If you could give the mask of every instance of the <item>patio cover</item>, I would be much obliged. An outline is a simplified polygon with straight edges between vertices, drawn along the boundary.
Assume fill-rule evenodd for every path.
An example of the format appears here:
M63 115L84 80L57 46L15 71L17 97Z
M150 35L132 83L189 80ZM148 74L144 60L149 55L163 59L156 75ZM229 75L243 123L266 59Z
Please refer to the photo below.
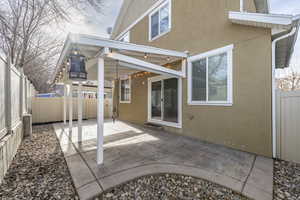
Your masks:
M69 55L73 48L78 48L81 54L85 55L87 59L87 70L91 70L91 72L96 69L97 61L97 57L102 56L105 58L105 80L114 80L116 77L116 67L118 64L119 74L121 77L139 71L148 71L159 74L178 77L185 77L185 66L179 71L168 68L163 65L177 61L186 59L188 55L184 52L180 52L147 46L107 39L90 35L78 34L69 34L66 40L60 57L57 66L55 76L53 77L53 81L66 63ZM89 80L95 80L94 74L96 73L90 73Z
M146 71L171 77L182 78L186 77L186 58L188 57L187 53L163 49L113 40L88 35L76 34L69 34L65 43L60 57L57 66L56 72L52 80L63 80L63 82L70 84L68 89L69 105L69 130L71 133L73 124L72 121L72 87L73 81L67 79L68 74L66 68L67 60L71 52L74 48L79 50L81 54L85 56L87 60L86 66L89 73L88 79L93 80L97 80L97 131L97 164L102 164L103 162L104 109L104 94L105 80L111 81L122 76L129 76L138 71ZM81 87L82 83L79 83L78 96L78 111L78 131L79 135L82 134L82 100ZM181 69L175 71L172 66L168 67L164 66L165 64L181 61ZM64 95L64 123L66 123L66 95ZM65 78L60 77L64 74ZM64 94L66 94L66 90L65 88Z

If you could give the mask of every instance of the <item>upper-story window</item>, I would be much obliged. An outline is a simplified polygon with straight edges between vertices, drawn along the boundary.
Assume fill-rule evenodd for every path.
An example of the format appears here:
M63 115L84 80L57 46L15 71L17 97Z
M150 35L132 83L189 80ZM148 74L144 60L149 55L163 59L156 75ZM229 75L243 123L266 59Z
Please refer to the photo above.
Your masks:
M172 1L168 0L152 12L149 16L149 40L151 41L170 31L171 27L171 2Z
M210 51L205 53L190 57L188 60L188 103L191 105L221 105L228 106L232 105L232 54L233 44L225 47Z
M124 42L130 42L130 32L128 31L127 33L122 36L119 40L119 41Z

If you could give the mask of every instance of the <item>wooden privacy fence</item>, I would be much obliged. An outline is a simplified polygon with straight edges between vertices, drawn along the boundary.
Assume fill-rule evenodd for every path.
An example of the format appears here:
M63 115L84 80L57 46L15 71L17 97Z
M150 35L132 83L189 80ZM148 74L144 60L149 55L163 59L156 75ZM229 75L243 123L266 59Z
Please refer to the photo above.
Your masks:
M32 119L35 124L39 123L43 123L58 122L63 121L64 101L63 97L47 98L39 98L37 97L32 99ZM89 99L90 98L83 98L83 119L97 119L97 99L93 98ZM105 104L105 109L104 118L112 118L112 99L105 99L104 106ZM72 103L73 101L73 120L78 119L78 109L77 98L73 98ZM68 101L67 97L67 103L66 116L68 121L69 116Z
M277 156L282 159L286 160L300 163L300 91L291 91L287 92L278 90L276 94L276 100L277 104L276 108L277 120L276 118L277 132Z

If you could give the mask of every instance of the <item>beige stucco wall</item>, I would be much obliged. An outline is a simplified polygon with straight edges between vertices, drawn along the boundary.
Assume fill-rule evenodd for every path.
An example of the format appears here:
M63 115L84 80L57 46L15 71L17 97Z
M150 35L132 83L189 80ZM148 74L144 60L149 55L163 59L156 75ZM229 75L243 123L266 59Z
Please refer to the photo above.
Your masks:
M187 104L187 82L185 78L183 81L183 104L182 108L183 128L175 131L185 135L247 151L267 156L271 156L272 149L271 128L271 35L270 30L231 24L228 19L228 11L239 9L239 0L191 0L187 1L172 1L172 28L170 32L154 41L148 42L148 17L145 18L134 27L131 31L131 42L134 43L154 46L181 51L188 50L192 56L201 53L231 44L234 44L233 56L233 106L228 107L220 106L191 106ZM139 123L145 122L147 118L147 78L132 79L132 97L131 104L119 104L119 111L121 119ZM248 11L254 9L254 5L252 1L248 1L247 7Z

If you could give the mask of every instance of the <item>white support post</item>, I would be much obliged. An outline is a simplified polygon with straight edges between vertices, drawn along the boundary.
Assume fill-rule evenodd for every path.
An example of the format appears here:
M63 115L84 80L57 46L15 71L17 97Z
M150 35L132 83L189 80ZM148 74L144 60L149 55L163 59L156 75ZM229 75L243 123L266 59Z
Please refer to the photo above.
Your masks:
M67 107L67 102L65 101L67 101L66 97L67 93L67 88L65 84L64 85L64 89L63 104L63 117L64 125L66 125L66 120L67 122L66 117L67 113L65 112L67 112L66 105Z
M240 0L240 12L244 12L244 0Z
M82 140L82 108L83 104L82 100L83 102L82 87L82 83L79 83L78 88L78 102L77 100L78 108L78 141L81 142Z
M103 150L104 130L104 58L100 57L98 59L98 78L97 101L97 163L98 165L103 164Z
M70 134L72 132L72 128L73 124L72 125L73 117L73 97L72 92L73 94L72 87L72 82L69 86L69 96L68 94L69 98L69 130Z
M25 76L24 83L24 91L25 105L25 113L28 114L28 101L27 103L28 99L27 98L28 94L27 87L27 79Z

